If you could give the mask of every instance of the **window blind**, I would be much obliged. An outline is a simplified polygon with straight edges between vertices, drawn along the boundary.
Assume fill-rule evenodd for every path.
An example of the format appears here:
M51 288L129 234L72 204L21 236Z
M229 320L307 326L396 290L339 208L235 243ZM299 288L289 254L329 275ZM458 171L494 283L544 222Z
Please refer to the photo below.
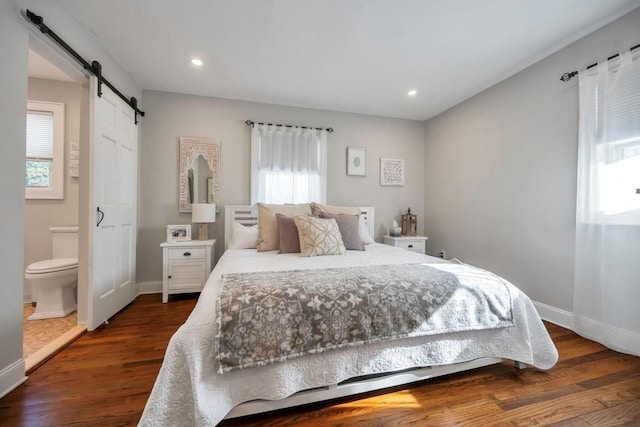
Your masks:
M26 142L26 157L33 159L53 159L53 132L54 120L53 113L49 112L32 111L28 111L27 115Z
M640 137L640 58L606 77L598 85L596 94L598 135L601 143L610 143Z

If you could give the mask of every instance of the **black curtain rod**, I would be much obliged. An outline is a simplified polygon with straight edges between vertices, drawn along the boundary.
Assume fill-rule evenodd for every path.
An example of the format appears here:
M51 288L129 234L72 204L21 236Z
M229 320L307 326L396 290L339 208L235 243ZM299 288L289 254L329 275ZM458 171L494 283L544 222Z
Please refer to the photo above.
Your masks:
M257 123L253 121L249 120L248 119L245 123L245 124L252 127L257 124L258 125L266 125L282 127L298 127L304 129L308 129L325 130L330 133L331 133L335 130L331 127L327 128L321 128L317 127L315 128L303 126L298 126L283 124L279 124L265 123L259 122Z
M102 75L102 69L101 64L97 61L88 62L44 23L44 19L40 16L27 9L26 12L26 18L44 34L48 36L83 66L84 69L97 77L98 81L98 96L102 95L101 85L104 83L109 88L128 105L135 111L134 118L136 125L138 122L138 114L144 118L145 114L144 111L138 110L137 101L136 97L127 98L111 83Z
M562 75L560 79L560 80L564 82L568 82L572 78L578 74L578 71L574 71L570 72L567 72ZM607 61L609 61L616 58L620 56L620 52L615 54L607 58ZM587 67L586 69L588 70L598 65L598 62L595 62ZM631 47L629 51L632 51L640 47L640 43L636 45Z

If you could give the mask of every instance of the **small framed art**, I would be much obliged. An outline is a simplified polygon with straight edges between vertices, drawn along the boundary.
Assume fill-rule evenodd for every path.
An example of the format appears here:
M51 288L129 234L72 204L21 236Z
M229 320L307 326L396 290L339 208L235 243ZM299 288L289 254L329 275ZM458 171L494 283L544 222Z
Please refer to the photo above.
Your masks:
M357 147L347 147L347 175L352 176L366 176L366 149Z
M405 182L405 159L390 159L380 158L380 185L385 186L404 186Z
M191 224L187 225L167 225L167 242L190 241L191 239Z

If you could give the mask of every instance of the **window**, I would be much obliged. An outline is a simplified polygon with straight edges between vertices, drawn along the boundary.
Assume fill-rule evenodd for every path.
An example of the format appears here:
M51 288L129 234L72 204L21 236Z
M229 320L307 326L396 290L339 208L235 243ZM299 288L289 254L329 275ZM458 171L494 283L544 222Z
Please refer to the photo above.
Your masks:
M326 203L327 169L327 131L315 129L256 124L252 131L251 139L252 167L252 203L260 202L280 204L287 203L302 203L311 202Z
M27 199L63 199L64 191L64 104L38 101L29 101L27 107L26 130L25 194Z
M602 144L598 147L597 155L601 165L599 172L598 193L599 205L598 209L602 215L613 216L630 217L636 209L640 211L640 194L636 194L636 189L640 187L640 133L637 137L619 141L615 141Z
M585 72L580 81L580 138L578 168L578 218L582 223L601 224L640 225L640 59L631 58L628 53L622 55L622 63L599 65L597 70Z

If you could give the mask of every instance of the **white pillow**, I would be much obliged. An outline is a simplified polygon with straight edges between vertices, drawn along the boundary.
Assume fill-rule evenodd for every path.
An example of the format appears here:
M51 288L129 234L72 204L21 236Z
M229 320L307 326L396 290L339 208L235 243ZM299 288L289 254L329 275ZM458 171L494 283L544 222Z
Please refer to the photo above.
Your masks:
M360 237L363 243L366 245L375 243L375 242L371 236L369 235L368 228L362 215L360 215L359 228Z
M233 236L228 245L228 249L256 249L258 244L258 238L259 232L258 225L250 226L245 226L237 222L234 222Z

